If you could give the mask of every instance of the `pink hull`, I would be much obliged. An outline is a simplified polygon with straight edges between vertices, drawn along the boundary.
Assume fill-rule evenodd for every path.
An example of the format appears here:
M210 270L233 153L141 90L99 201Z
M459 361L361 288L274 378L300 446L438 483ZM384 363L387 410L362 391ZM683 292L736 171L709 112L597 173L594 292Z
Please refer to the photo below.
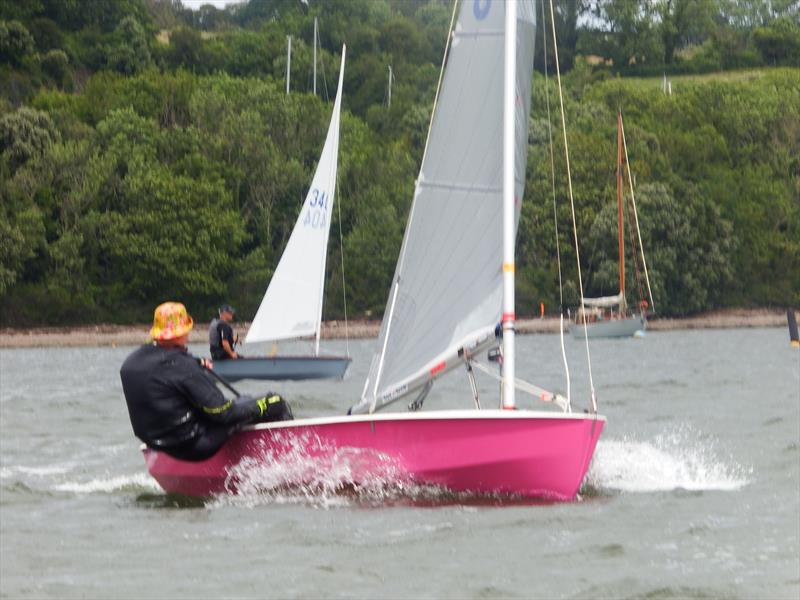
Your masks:
M212 458L199 462L180 461L156 450L144 449L148 470L166 492L202 497L238 491L238 479L260 463L296 460L298 452L322 469L330 469L344 455L350 460L349 469L354 483L378 472L385 474L388 466L392 476L417 483L435 485L459 492L496 493L548 499L570 500L575 497L586 473L605 422L604 417L581 414L517 411L484 410L480 411L442 411L423 413L380 414L310 419L261 425L239 432Z

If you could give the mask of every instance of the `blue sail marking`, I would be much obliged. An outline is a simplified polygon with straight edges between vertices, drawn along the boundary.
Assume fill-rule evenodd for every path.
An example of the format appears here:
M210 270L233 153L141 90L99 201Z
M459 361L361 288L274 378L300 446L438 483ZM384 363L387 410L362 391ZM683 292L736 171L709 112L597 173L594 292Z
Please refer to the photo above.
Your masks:
M473 14L477 20L484 20L488 14L491 8L492 0L474 0L473 7Z

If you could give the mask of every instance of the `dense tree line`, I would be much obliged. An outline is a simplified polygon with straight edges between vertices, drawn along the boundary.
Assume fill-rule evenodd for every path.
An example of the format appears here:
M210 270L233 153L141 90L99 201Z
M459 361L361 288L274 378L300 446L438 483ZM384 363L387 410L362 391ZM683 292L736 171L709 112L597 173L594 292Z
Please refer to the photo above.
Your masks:
M122 0L84 3L79 0L0 1L0 295L4 325L145 321L157 301L180 297L203 319L222 300L238 304L244 317L253 314L289 235L315 166L327 128L342 42L348 43L338 197L342 212L331 237L325 317L342 315L341 261L338 231L342 230L349 308L358 315L382 313L421 157L451 10L450 2L435 0L337 0L303 3L296 0L255 0L223 10L208 6L192 12L175 0ZM721 306L780 305L800 302L800 58L796 5L789 2L729 2L566 0L555 3L561 62L566 71L566 111L587 293L613 293L616 282L614 189L616 109L624 112L641 225L658 310L663 314L684 314ZM549 84L540 73L535 77L527 188L518 241L520 314L541 302L557 307L558 289L546 100L556 107L552 51L548 51ZM562 149L555 134L557 222L570 304L578 299ZM320 19L319 98L311 94L313 17ZM292 94L285 95L286 35L293 35ZM676 74L743 66L762 68L704 76ZM396 74L390 107L387 94L387 66ZM662 90L662 73L671 72L672 95ZM538 43L537 66L544 71L543 45ZM600 65L590 66L583 55L600 57ZM656 70L659 78L636 78Z

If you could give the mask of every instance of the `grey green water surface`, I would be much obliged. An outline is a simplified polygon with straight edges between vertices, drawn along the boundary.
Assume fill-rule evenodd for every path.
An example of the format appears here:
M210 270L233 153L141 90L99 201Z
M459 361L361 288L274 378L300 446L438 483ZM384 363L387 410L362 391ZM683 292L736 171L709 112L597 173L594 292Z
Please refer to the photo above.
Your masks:
M461 497L384 482L362 489L348 486L346 470L320 473L315 484L299 489L265 490L256 495L191 503L164 496L147 474L128 422L117 371L130 348L99 348L0 350L0 598L498 598L605 597L800 598L800 351L790 349L785 329L743 329L650 333L643 339L592 342L592 366L601 411L609 419L579 501L563 504L536 504ZM345 382L286 383L273 386L292 400L296 415L341 414L358 397L371 355L373 340L349 342L354 364ZM551 389L565 390L557 335L519 337L518 374ZM456 372L436 385L425 408L470 406L467 377ZM574 404L585 407L588 388L583 345L567 338ZM486 379L480 383L485 403L496 394L495 383ZM298 465L267 465L266 471L290 470ZM344 342L329 342L328 351L344 351ZM261 392L263 384L243 383L242 389ZM308 346L288 344L281 350L303 350Z

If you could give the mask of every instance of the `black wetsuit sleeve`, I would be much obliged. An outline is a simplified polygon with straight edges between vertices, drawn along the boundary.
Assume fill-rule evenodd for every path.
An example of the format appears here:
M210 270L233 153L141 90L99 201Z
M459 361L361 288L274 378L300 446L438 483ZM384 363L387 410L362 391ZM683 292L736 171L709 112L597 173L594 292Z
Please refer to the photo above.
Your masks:
M262 412L255 399L248 396L241 396L235 399L227 399L205 374L202 367L195 362L195 368L189 368L181 383L186 396L190 401L202 414L207 419L222 424L232 425L244 423L255 422L260 416Z
M223 341L227 341L233 350L234 340L233 329L228 323L224 321L220 321L219 327L220 343L221 345Z

